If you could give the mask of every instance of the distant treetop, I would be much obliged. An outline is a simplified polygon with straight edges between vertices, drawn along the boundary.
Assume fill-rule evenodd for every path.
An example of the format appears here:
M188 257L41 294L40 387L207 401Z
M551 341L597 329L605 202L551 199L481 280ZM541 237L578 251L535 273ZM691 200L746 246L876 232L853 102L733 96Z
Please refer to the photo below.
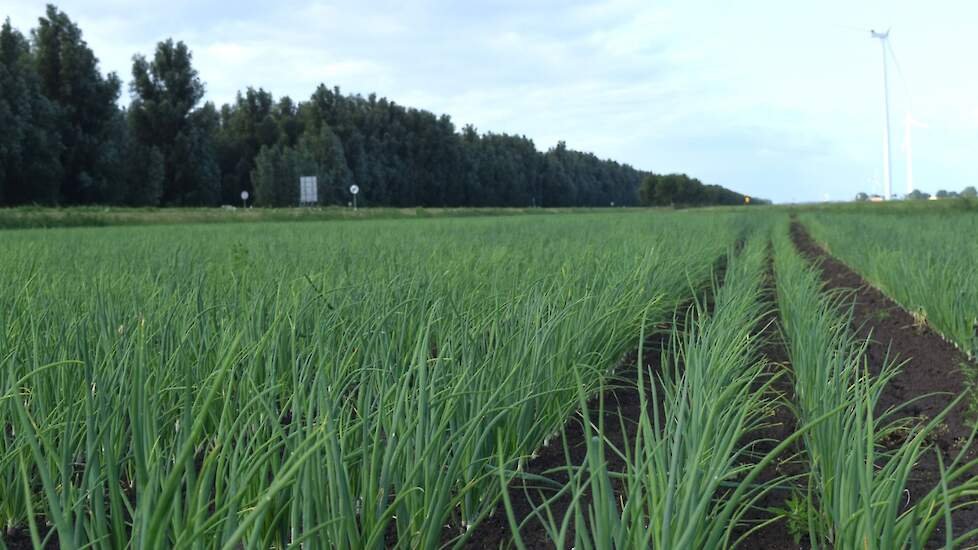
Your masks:
M158 43L152 56L134 55L130 83L131 105L122 110L117 105L122 83L114 73L103 75L78 26L54 6L48 6L29 42L6 20L0 33L0 204L117 204L157 206L238 204L242 191L248 191L256 205L279 206L297 205L299 176L316 176L322 204L347 204L351 183L360 186L359 203L368 206L502 206L525 207L751 204L766 202L681 174L660 175L568 148L562 140L544 153L526 136L478 132L472 125L457 130L450 117L400 105L383 97L342 94L338 87L319 86L305 102L282 96L276 101L270 91L248 87L231 103L218 107L202 101L205 89L187 45L169 38Z

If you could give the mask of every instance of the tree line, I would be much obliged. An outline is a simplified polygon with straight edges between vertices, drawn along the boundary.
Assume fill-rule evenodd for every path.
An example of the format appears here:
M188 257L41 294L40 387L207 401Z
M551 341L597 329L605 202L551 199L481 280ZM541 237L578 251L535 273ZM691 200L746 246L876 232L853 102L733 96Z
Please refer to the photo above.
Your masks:
M975 186L967 186L961 192L953 191L949 191L942 189L937 191L934 196L937 199L954 199L958 198L973 199L978 198L978 191ZM931 194L915 189L903 197L908 200L927 200L931 198ZM877 195L870 195L864 192L859 192L854 199L858 202L869 201L874 198L883 199Z
M650 206L686 206L709 205L769 204L770 201L756 198L752 199L718 185L706 184L695 178L691 178L685 174L669 174L665 175L647 174L643 178L638 191L640 204Z
M298 176L317 175L321 204L347 204L351 183L361 187L360 204L380 206L597 206L743 204L745 196L716 185L707 185L685 175L658 175L568 148L563 141L543 153L525 136L478 132L472 125L457 129L449 116L403 106L382 97L343 94L338 87L319 86L308 100L297 102L286 96L275 99L271 92L250 87L220 108L203 100L206 91L186 44L168 39L159 43L151 56L134 55L129 89L131 100L127 108L119 106L123 83L115 73L103 74L79 27L63 12L51 4L27 38L7 18L0 33L0 204L172 206L238 204L241 191L248 191L259 206L288 206L298 204Z

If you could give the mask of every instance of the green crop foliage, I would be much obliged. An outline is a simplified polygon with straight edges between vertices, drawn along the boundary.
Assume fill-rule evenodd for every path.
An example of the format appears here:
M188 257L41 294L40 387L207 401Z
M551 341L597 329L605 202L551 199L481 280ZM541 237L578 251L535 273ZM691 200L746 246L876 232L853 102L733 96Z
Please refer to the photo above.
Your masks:
M501 487L580 404L597 390L648 325L665 321L709 280L714 264L753 223L739 214L631 213L396 221L320 222L33 230L0 232L0 522L5 530L26 529L37 547L57 540L62 548L279 548L300 544L314 548L439 548L447 541L458 546L499 501ZM742 383L757 370L742 326L725 336L703 327L685 352L703 365L718 357L730 365L730 379ZM757 418L734 407L754 405L760 397L745 389L718 396L730 402L723 434L756 424ZM748 284L740 301L727 307L732 323L751 320L758 313ZM699 491L701 482L676 478L674 491ZM683 384L677 377L671 401L682 401ZM726 478L731 474L729 456L716 464ZM689 409L689 423L702 421Z
M908 208L851 210L817 210L803 214L800 218L816 240L920 320L927 323L973 358L978 352L978 257L978 245L973 237L978 233L978 219L973 210L961 208Z
M904 508L905 483L943 417L921 424L903 418L899 408L877 417L876 400L899 366L889 363L876 378L865 372L865 345L849 333L846 296L824 293L816 273L790 246L781 213L703 212L614 212L429 219L235 223L0 231L0 550L4 533L26 534L35 547L164 549L461 547L500 504L516 528L506 490L546 441L557 441L569 418L583 423L588 437L585 463L565 465L571 482L552 491L573 497L569 513L557 518L544 501L535 515L557 545L584 548L727 548L743 543L765 520L747 522L747 514L771 491L792 491L791 520L818 548L919 548L956 507L978 494L965 453L944 466L941 483ZM604 435L605 416L588 417L588 405L618 374L621 359L679 313L686 321L672 331L660 372L637 369L642 408L636 437L617 448ZM791 370L779 375L760 355L765 278L773 227L779 318L791 360ZM798 432L758 453L759 433L779 395L770 388L777 376L791 376ZM798 441L811 469L800 476L759 478ZM839 230L827 210L803 214L817 231ZM607 457L622 457L625 471L609 471ZM726 258L722 280L715 268Z
M762 297L768 253L768 227L763 221L738 255L732 248L723 284L713 289L714 305L697 302L689 312L685 328L673 328L671 352L664 352L662 372L639 371L638 389L642 404L635 439L621 449L602 438L604 413L598 415L596 429L591 428L594 419L585 417L582 422L589 437L587 460L581 465L570 464L572 504L564 517L556 517L545 502L538 511L556 547L594 548L730 548L742 542L751 533L744 516L764 494L786 480L779 475L760 483L758 476L810 428L818 425L827 418L817 418L761 456L756 450L760 431L776 397L769 387L775 377L759 353L765 304ZM610 471L606 458L614 453L624 458L624 472Z
M795 505L808 511L802 514L808 525L802 527L814 548L860 548L865 549L924 548L939 524L946 526L945 548L957 548L978 529L952 539L951 508L974 499L978 486L973 470L978 461L966 461L972 441L968 441L952 463L943 468L940 482L925 495L913 495L914 503L908 507L907 483L921 457L932 451L927 441L954 407L954 403L935 418L922 422L906 418L901 407L879 413L877 404L886 384L898 373L899 365L887 359L877 377L870 374L866 364L866 343L855 338L850 329L851 296L823 291L818 272L794 250L785 228L776 234L774 263L780 317L792 368L795 411L800 423L829 416L802 435L809 467L806 505Z

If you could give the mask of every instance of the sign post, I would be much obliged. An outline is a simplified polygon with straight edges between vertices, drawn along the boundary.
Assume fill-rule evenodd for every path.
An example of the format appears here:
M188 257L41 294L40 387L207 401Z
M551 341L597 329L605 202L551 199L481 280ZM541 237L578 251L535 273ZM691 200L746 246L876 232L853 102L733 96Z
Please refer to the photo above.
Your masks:
M355 212L357 209L357 196L360 190L358 185L352 184L349 189L353 197L353 206Z
M316 176L302 176L299 178L300 188L300 197L299 201L300 205L309 205L318 203L318 182Z
M242 200L243 206L243 208L246 208L246 204L249 197L250 196L248 190L243 190L240 195Z

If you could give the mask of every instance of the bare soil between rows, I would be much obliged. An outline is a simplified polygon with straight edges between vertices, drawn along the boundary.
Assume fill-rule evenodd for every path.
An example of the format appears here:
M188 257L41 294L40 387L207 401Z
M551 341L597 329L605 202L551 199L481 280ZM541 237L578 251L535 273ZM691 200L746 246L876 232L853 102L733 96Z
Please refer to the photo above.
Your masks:
M852 328L860 338L870 338L867 356L869 369L877 375L887 357L905 362L899 374L887 386L879 402L879 412L915 399L905 415L933 419L968 385L961 366L969 363L969 358L931 329L916 322L912 316L815 243L798 222L791 223L791 238L803 255L820 266L826 289L852 292L854 298ZM604 393L604 437L618 448L632 443L642 405L635 381L639 364L649 372L659 372L673 323L664 323L647 339L641 364L634 353L625 359L615 379ZM567 423L563 435L541 449L525 468L526 473L547 477L559 483L568 483L568 475L557 471L571 464L582 464L586 455L586 441L580 413ZM760 328L763 343L760 352L772 366L772 372L789 367L787 353L778 330L773 277L768 273L766 304L771 309ZM970 432L967 400L952 412L931 442L948 464L958 455ZM466 549L513 548L513 536L502 504L469 535ZM807 541L795 544L784 522L776 522L752 534L740 547L752 549L793 550L808 548ZM751 435L769 442L759 443L755 450L762 454L795 431L795 419L786 405L777 406L766 429ZM514 479L508 493L518 523L529 517L540 503L545 493L540 485ZM940 467L933 451L916 466L908 488L912 501L939 483ZM538 519L531 518L519 532L528 549L554 548L550 538ZM771 515L765 510L784 505L785 491L771 491L760 501L748 520L763 521ZM972 505L957 510L952 514L955 534L978 526L978 506ZM781 474L793 475L805 467L798 460L779 460L762 476L762 480ZM32 548L29 536L23 528L0 534L10 549ZM551 502L550 509L559 520L570 506L570 496ZM608 471L623 472L626 464L614 453L608 452ZM788 400L792 396L789 378L783 377L772 386ZM939 548L945 536L941 525L927 548ZM598 420L598 400L589 403L589 416L595 424ZM681 307L674 322L680 327L684 324L686 307ZM978 454L973 448L966 458L972 459ZM786 457L800 451L796 446ZM573 526L568 538L573 543Z
M822 279L828 290L849 289L854 295L852 328L860 338L869 339L867 354L868 366L873 374L878 374L888 356L904 363L900 371L884 389L878 405L878 413L912 400L916 400L902 413L907 416L929 419L937 417L968 385L962 368L970 362L967 356L928 327L918 322L907 312L877 289L873 287L846 265L832 257L811 238L800 223L793 221L791 225L791 237L802 254L821 267ZM940 452L945 464L949 464L961 451L971 432L968 403L973 397L967 397L948 415L944 423L929 443ZM930 491L940 481L940 467L935 452L928 452L915 467L908 485L911 502ZM954 533L958 535L978 525L978 506L970 505L957 510L952 515ZM935 533L928 548L942 548L945 535L943 523ZM966 461L974 458L978 453L973 446L965 457ZM970 544L978 544L978 540L971 540Z
M915 322L912 316L842 263L830 256L810 238L800 224L793 222L791 228L792 241L805 257L819 266L826 290L851 293L853 300L852 328L858 337L869 340L866 357L870 371L878 375L887 358L904 362L902 369L885 388L878 405L878 413L915 399L914 404L903 410L903 415L922 419L933 418L946 408L966 387L966 379L961 367L970 361L965 355L930 329ZM620 375L620 383L605 392L605 436L615 445L627 444L634 436L635 420L641 414L639 397L635 385L635 361L633 356ZM971 432L966 400L949 414L944 425L930 442L948 465L958 455ZM761 353L771 365L772 371L790 368L788 355L777 326L776 298L772 273L768 271L766 304L771 308L763 324ZM513 548L513 540L504 509L500 508L475 529L466 548ZM778 521L754 532L741 544L741 548L772 550L797 550L811 548L807 539L795 543L784 521ZM750 436L768 440L754 449L761 455L773 446L770 441L782 441L795 431L796 419L783 402L775 410L766 429ZM911 503L939 483L940 469L935 452L928 452L916 466L908 486ZM539 492L517 479L511 483L509 494L517 522L525 520L540 502ZM526 468L530 474L541 475L566 466L568 459L559 440L543 450ZM799 456L802 450L798 444L763 474L760 481L779 475L796 475L806 467ZM645 348L644 367L655 373L659 370L670 327L662 325L662 331L650 339ZM548 549L554 546L540 522L531 518L519 532L528 549ZM570 422L565 434L572 464L582 464L586 453L583 429L578 422ZM762 498L747 519L751 521L763 521L771 517L770 509L784 506L787 491L772 491ZM956 536L978 525L978 506L972 505L953 511L952 518ZM790 378L782 377L772 386L786 402L792 398ZM559 519L568 508L569 498L551 503L551 510ZM945 536L943 524L936 531L928 548L940 548ZM609 455L608 470L622 472L625 466L619 458ZM567 482L567 475L549 475L554 481ZM598 409L594 402L590 416L595 420ZM978 455L973 448L964 459L968 460ZM625 431L620 430L620 417L625 419Z
M793 387L790 376L783 376L791 368L787 349L780 330L773 262L773 257L769 255L767 271L765 275L764 297L765 305L768 309L764 318L761 335L762 339L761 356L768 362L770 374L782 374L770 387L779 394L779 400L765 429L751 433L747 437L763 440L755 448L760 455L765 454L794 433L797 428L797 419L789 405L793 397ZM782 550L799 550L810 547L806 544L796 544L785 521L777 521L751 533L739 547L749 549ZM802 473L807 467L801 455L803 448L800 440L768 466L758 479L759 484L779 476L789 477ZM774 490L764 495L745 519L751 522L763 522L772 517L774 508L783 508L790 493L786 490Z
M3 537L3 541L9 550L30 550L34 547L28 531L25 529L12 529ZM53 545L49 544L48 547L53 548L57 548L57 544Z
M621 362L615 375L608 382L603 392L588 402L587 416L593 425L603 422L602 435L608 444L620 449L633 444L642 412L642 399L638 386L638 367L653 376L660 374L674 327L683 329L693 304L689 302L677 306L672 322L664 322L652 327L642 347L643 357L639 358L637 351L629 353ZM582 412L577 411L564 427L560 436L537 451L535 458L528 462L524 470L528 476L544 477L564 487L571 481L566 469L568 465L583 465L587 454L587 444ZM519 531L522 542L528 550L551 549L555 546L539 516L534 516L535 511L545 500L554 496L556 491L552 488L518 478L511 481L507 492L517 524L522 525ZM474 528L464 547L468 550L515 548L514 539L504 505L501 501L491 515ZM569 494L552 500L548 505L550 514L559 523L570 508L573 498ZM608 472L626 471L626 464L618 454L610 450L605 453ZM658 384L651 383L646 375L647 406L652 404L651 391L656 392L661 414L664 395ZM727 258L722 257L715 267L715 278L721 285L725 275ZM712 311L712 293L705 289L697 292L707 309ZM567 535L567 549L574 544L574 526L571 520ZM611 480L617 498L624 492L617 480ZM580 497L585 506L591 501L589 492ZM744 243L738 242L738 250Z
M642 405L637 384L637 362L634 354L626 358L616 379L604 393L604 435L614 446L630 445L633 440ZM539 455L526 466L527 474L543 476L562 484L569 482L566 473L552 473L569 464L581 465L586 457L586 443L584 430L578 413L566 427L564 435L569 452L566 456L561 440L537 451ZM520 531L522 541L527 549L553 549L554 544L538 518L530 517L543 500L539 486L517 479L511 482L508 493L517 523L525 522ZM787 405L792 390L789 378L782 376L771 385L782 398L767 419L767 427L746 437L757 442L751 451L756 456L763 456L795 431L796 419ZM771 376L788 367L787 353L778 330L773 273L769 266L764 299L768 311L755 331L760 345L759 353L770 365ZM515 548L511 529L504 507L500 504L491 516L477 526L465 546L469 549ZM751 534L740 547L776 550L797 550L804 547L794 543L784 522L776 522ZM645 342L642 367L654 375L660 371L673 323L659 325L657 332ZM751 522L763 522L772 517L770 508L784 506L785 492L772 491L764 496L746 519ZM758 482L766 481L776 476L798 474L804 466L797 460L777 460L762 474ZM565 497L550 503L550 511L559 522L570 506L570 497ZM626 465L614 452L607 452L606 457L609 472L625 472ZM675 327L684 330L686 307L679 307ZM599 412L599 402L593 401L589 406L588 416L596 423ZM661 387L650 384L646 391L655 391L662 402ZM574 541L572 523L568 535L568 549ZM782 456L789 457L800 451L797 447ZM615 486L616 496L623 497L621 487Z
M633 443L636 433L642 405L637 383L637 354L633 353L622 365L619 372L604 392L603 437L618 449ZM569 464L580 465L584 463L587 453L587 444L582 415L578 412L564 427L562 438L558 437L547 446L538 450L537 456L526 465L525 472L530 475L546 477L563 486L570 482L568 474L560 470ZM555 547L539 518L530 517L540 504L556 492L550 488L545 489L538 483L516 479L510 482L508 494L517 523L529 519L520 530L522 540L527 549L550 549ZM504 508L501 503L491 516L478 525L466 544L466 549L513 548L513 534ZM647 372L658 373L661 367L662 353L668 346L671 324L661 324L645 344L642 363ZM550 511L559 523L572 504L570 494L549 503ZM626 466L624 462L615 452L606 452L608 471L624 473ZM588 405L588 416L593 424L599 423L600 399L594 399ZM569 543L573 543L573 523L568 532ZM620 487L615 487L616 494L621 495ZM585 494L583 499L586 503L589 497Z

